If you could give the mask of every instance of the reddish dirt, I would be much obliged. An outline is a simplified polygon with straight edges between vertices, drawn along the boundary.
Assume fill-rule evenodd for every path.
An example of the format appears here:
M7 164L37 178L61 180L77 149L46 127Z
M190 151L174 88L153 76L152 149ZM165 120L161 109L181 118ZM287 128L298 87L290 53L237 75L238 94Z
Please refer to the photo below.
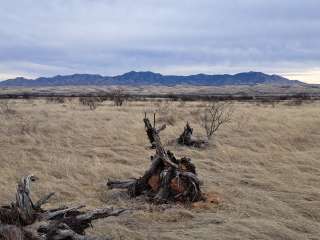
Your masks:
M207 209L211 207L213 206L211 205L217 205L221 203L222 201L222 199L220 195L216 193L203 193L205 200L203 201L196 202L192 203L192 207L195 208L203 209Z

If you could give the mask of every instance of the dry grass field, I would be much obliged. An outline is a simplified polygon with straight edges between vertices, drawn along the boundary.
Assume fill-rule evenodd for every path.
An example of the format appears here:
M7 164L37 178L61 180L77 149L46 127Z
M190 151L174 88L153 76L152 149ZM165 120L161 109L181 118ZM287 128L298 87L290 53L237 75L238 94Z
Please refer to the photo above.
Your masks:
M234 103L233 121L219 130L214 140L207 149L199 149L177 146L173 141L183 129L186 121L190 121L196 136L204 136L204 132L199 123L199 116L206 103L201 102L130 102L121 107L115 107L112 102L104 102L93 111L74 100L63 104L48 103L44 100L12 100L9 105L13 111L8 114L0 114L0 205L13 200L17 181L21 176L32 173L40 177L40 181L33 186L34 197L53 191L57 193L50 203L55 206L65 203L74 204L85 203L88 208L111 205L133 209L121 216L96 221L93 230L97 235L109 234L117 240L132 239L277 239L320 239L320 102L307 103L297 106L291 106L281 103L274 106L251 103ZM139 177L149 165L153 150L148 148L149 144L144 130L143 117L145 111L150 112L158 111L159 121L169 123L166 130L161 133L163 143L179 157L186 156L191 157L204 183L204 191L220 194L222 201L220 205L210 205L202 209L192 209L185 206L170 207L149 205L140 199L130 199L117 190L107 190L105 185L108 178L122 178Z
M186 94L205 95L207 94L212 95L229 94L238 95L236 94L253 96L270 95L279 95L302 94L307 94L315 96L320 96L320 85L316 84L284 86L265 84L259 84L252 86L247 85L205 86L180 85L174 86L151 86L153 85L142 86L71 86L38 87L31 88L15 87L6 88L4 87L0 87L0 95L11 94L51 94L64 94L68 95L73 94L99 94L110 93L112 90L121 88L128 94L146 95L163 94Z

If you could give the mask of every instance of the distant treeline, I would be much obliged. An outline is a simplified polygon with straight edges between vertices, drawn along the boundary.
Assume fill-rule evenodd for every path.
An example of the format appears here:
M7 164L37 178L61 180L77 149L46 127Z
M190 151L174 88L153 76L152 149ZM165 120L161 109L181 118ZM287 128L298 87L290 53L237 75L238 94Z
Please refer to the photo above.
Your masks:
M173 101L282 101L298 99L301 100L320 100L320 94L303 93L285 94L265 94L257 95L235 94L138 94L126 93L126 101L142 101L162 99L167 99ZM64 98L93 97L99 97L105 100L113 100L114 96L113 93L99 93L94 93L6 93L0 94L0 99L34 99L41 98L60 97Z

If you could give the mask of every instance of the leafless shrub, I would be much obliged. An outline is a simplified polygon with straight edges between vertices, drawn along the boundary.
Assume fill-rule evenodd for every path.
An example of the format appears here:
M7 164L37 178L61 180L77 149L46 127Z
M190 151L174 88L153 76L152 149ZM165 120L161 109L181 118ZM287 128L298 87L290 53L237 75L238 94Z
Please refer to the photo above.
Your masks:
M204 109L203 115L201 117L201 124L205 130L208 138L209 140L221 126L231 121L232 113L233 115L233 110L232 105L228 102L214 102L210 104Z
M101 102L99 101L101 100L97 97L81 97L80 96L79 101L82 105L89 106L90 110L95 110L97 107L97 103Z
M114 89L111 94L112 96L112 100L114 101L114 105L117 106L122 106L124 102L126 99L126 95L124 93L123 89L117 88L119 89Z
M66 102L66 99L63 97L47 97L46 100L47 103L53 103L62 104Z
M105 95L104 96L100 96L99 99L100 102L104 102L105 101L110 100L110 97Z

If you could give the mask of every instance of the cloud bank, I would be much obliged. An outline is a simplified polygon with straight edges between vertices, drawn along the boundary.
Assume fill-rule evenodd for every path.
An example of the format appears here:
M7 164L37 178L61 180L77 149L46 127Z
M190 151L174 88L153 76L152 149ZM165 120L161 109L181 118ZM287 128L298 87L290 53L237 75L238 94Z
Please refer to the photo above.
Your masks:
M17 76L34 77L78 73L96 73L104 75L114 75L133 70L149 70L169 74L216 73L232 73L251 70L282 74L289 77L320 83L320 13L320 0L229 0L225 1L209 0L184 0L180 1L162 0L54 0L47 1L26 0L1 1L0 16L0 79Z

